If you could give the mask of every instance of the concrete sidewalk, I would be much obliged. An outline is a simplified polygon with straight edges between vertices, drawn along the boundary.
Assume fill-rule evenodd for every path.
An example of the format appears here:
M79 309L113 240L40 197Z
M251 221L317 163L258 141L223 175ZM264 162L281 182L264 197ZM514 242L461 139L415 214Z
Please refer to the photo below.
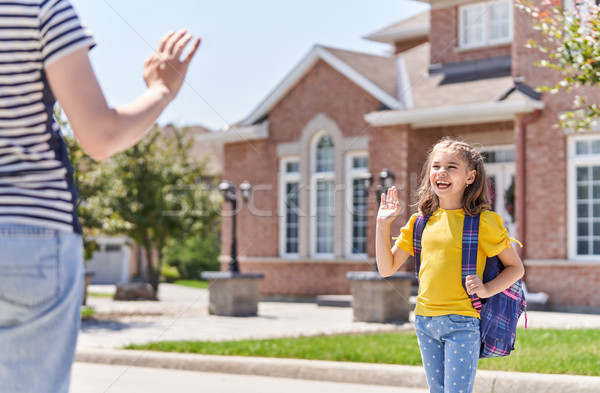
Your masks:
M152 369L150 373L148 368L86 363L76 363L73 368L73 374L70 393L163 393L167 392L186 393L206 392L211 393L230 393L234 392L253 393L299 393L316 392L339 393L427 393L429 389L419 389L379 386L321 381L266 377L262 376L229 374L210 372L203 372L167 369Z
M213 341L252 338L286 337L407 330L413 330L412 324L380 324L352 322L352 308L322 307L309 303L286 303L260 302L258 317L239 318L212 316L208 314L208 291L161 283L158 302L115 302L109 298L89 297L88 304L96 309L98 319L83 323L78 345L77 362L85 362L174 369L301 379L426 389L423 368L393 365L356 364L286 359L273 359L230 357L127 351L117 349L127 344L169 340L209 340ZM476 392L585 392L600 392L600 377L580 377L479 371ZM529 328L600 328L600 315L528 312ZM114 287L92 287L89 292L110 292Z

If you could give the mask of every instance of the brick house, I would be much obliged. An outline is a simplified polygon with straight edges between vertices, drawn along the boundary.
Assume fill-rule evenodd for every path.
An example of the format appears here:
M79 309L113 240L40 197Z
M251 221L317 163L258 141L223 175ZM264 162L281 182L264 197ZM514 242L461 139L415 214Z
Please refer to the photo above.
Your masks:
M532 87L548 84L555 75L532 65L540 54L523 46L531 38L540 38L528 16L512 6L512 1L427 0L431 10L371 34L365 38L388 43L395 54L384 57L315 46L270 95L235 128L203 138L224 143L224 178L239 184L246 179L254 185L253 198L240 209L238 217L238 248L241 271L266 273L260 289L263 296L296 297L350 293L345 272L373 269L375 216L378 204L374 187L365 195L363 177L367 171L375 176L386 167L393 173L405 207L391 231L396 234L412 213L413 194L428 148L446 134L480 144L487 159L487 171L494 185L494 208L503 218L508 230L526 246L520 251L526 265L526 282L531 292L547 292L554 307L600 309L600 294L594 288L600 277L600 133L576 135L554 127L559 113L570 108L571 96L538 94ZM223 269L228 259L231 220L223 216Z

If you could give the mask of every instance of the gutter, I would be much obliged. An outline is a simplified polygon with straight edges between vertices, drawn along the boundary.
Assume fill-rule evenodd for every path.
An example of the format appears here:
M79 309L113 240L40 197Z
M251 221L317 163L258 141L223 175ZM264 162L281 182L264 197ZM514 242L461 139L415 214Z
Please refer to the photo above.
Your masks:
M510 100L486 102L461 105L401 110L389 110L372 112L364 116L365 121L374 126L389 126L403 124L409 124L414 128L423 128L440 126L474 124L492 122L514 120L516 115L530 113L544 108L544 102L528 99L521 99L517 100Z
M428 37L430 29L430 25L428 24L400 30L377 33L372 34L362 37L365 39L378 42L393 44L398 41L403 41L423 37L423 38Z
M198 135L194 138L198 142L227 143L244 142L249 140L266 139L269 134L269 121L267 120L259 124L247 126L232 126L224 131L206 133Z

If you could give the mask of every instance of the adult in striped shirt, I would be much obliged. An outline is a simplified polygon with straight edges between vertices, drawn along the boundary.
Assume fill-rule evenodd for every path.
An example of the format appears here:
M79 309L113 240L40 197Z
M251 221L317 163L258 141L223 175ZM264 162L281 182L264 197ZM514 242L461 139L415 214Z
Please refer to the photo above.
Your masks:
M0 349L0 383L2 391L16 392L54 393L67 392L79 325L83 275L81 231L75 209L77 197L66 148L53 114L55 99L60 103L82 148L95 159L102 160L135 144L146 132L177 93L200 42L183 30L166 34L160 41L157 49L144 64L143 76L148 88L130 103L114 108L108 106L89 61L88 50L95 45L94 38L83 28L69 0L0 0Z

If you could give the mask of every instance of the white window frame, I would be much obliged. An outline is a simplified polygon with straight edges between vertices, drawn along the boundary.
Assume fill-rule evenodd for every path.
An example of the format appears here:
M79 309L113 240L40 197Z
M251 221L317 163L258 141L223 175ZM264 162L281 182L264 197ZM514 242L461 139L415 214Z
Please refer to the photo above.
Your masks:
M574 12L576 8L574 0L564 0L563 2L564 6L564 10L570 12ZM589 13L588 4L582 4L579 6L581 14L582 13ZM596 0L587 0L586 3L591 3L596 4Z
M346 174L345 185L345 199L346 209L345 220L344 253L348 259L363 259L367 257L367 252L361 253L353 253L353 209L354 205L353 196L353 184L355 179L360 179L368 169L368 167L353 168L353 160L356 158L369 158L368 151L356 151L347 154L345 161Z
M335 224L336 220L335 211L335 195L336 191L335 182L335 167L338 163L335 160L335 151L336 147L334 141L334 167L332 171L326 172L316 172L316 151L317 145L323 136L329 135L333 141L333 135L325 131L320 131L314 135L310 145L310 209L311 213L310 226L310 248L312 257L325 258L333 258L335 254ZM317 185L319 181L329 181L333 182L334 202L334 206L331 206L330 214L333 214L333 226L334 232L331 240L332 242L331 247L333 251L330 253L322 253L317 252Z
M506 155L503 160L499 160L492 162L485 161L486 174L490 177L490 174L498 170L505 175L508 172L514 176L514 182L516 183L517 179L516 166L516 149L515 145L493 145L485 147L480 150L480 153L501 153L508 152L512 153L512 159L507 159ZM503 218L503 222L510 235L516 237L517 233L517 220L516 211L511 217L505 216L508 212L506 209L504 197L496 201L496 212Z
M300 167L297 172L289 173L287 171L287 164L295 162L300 164L300 158L296 156L292 157L285 157L280 160L279 177L279 191L278 195L279 217L279 255L283 258L298 258L299 254L300 244L298 244L298 252L294 253L287 253L287 206L286 202L287 190L287 185L290 183L296 183L300 186L301 178ZM298 241L300 240L300 225L298 231Z
M513 8L510 0L498 0L494 1L487 1L458 7L458 19L459 49L467 49L478 48L503 44L510 43L513 38ZM491 7L505 4L508 8L508 37L504 37L499 39L492 39L491 36L492 23L491 19ZM465 31L468 26L465 26L466 21L464 20L463 11L471 9L476 11L480 16L479 22L481 23L482 33L481 39L476 42L469 43L465 42L466 35Z
M577 255L577 168L583 166L600 165L600 154L576 155L576 143L579 141L600 141L600 133L591 133L584 135L570 135L567 142L568 157L567 172L568 222L568 256L570 260L578 261L595 262L600 263L600 255Z

